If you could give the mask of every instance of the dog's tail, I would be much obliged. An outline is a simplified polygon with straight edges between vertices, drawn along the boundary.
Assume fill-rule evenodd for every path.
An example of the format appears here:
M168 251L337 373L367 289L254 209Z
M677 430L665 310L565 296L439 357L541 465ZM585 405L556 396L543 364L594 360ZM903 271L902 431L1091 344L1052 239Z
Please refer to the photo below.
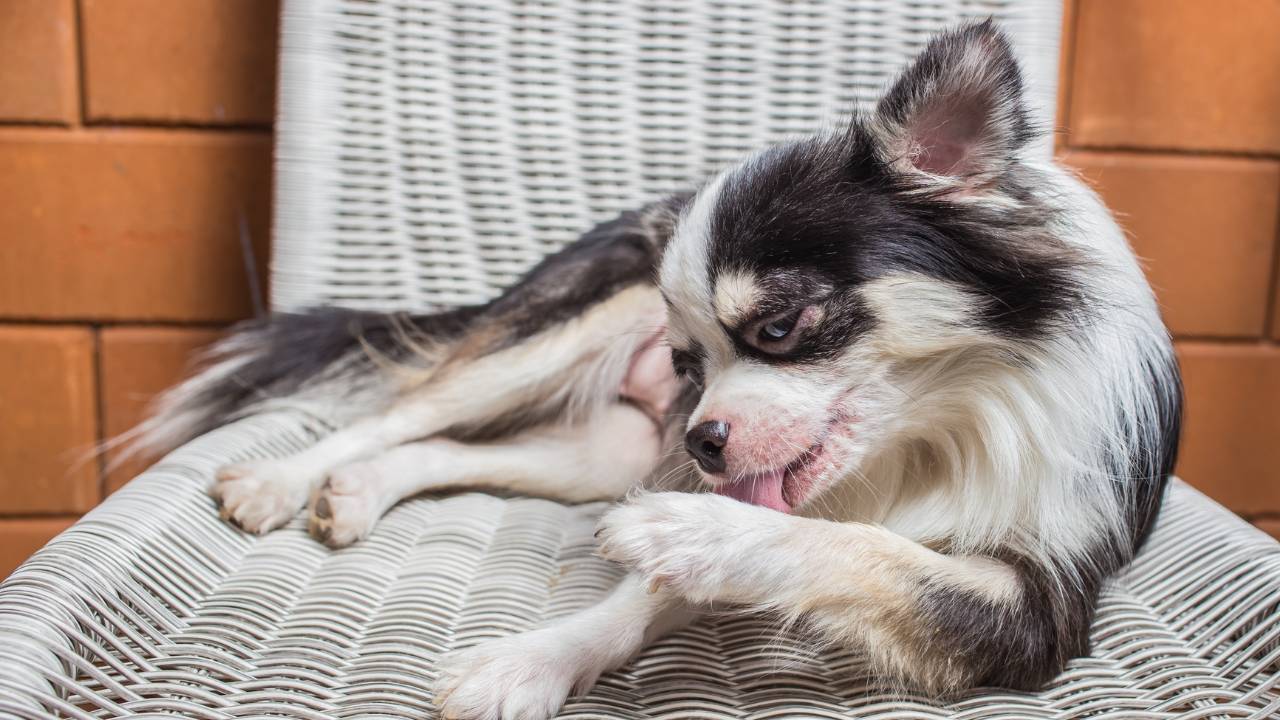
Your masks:
M157 398L147 419L123 435L108 441L108 447L123 447L113 463L141 451L160 452L173 449L227 422L261 411L284 407L298 408L339 421L373 411L393 396L396 385L394 368L427 369L464 330L477 309L467 307L431 315L388 314L333 308L319 308L243 322L196 361L194 374Z

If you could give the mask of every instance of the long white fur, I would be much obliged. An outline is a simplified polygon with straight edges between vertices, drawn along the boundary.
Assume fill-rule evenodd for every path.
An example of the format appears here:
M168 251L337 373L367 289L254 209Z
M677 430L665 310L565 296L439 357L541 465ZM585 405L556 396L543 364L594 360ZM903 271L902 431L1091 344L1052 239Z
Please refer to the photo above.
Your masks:
M671 314L672 335L695 337L708 351L707 390L688 425L706 420L720 408L731 408L765 439L784 433L789 417L812 415L834 397L834 378L847 378L853 391L847 409L858 419L859 435L849 476L819 501L832 519L876 522L920 543L946 539L961 553L1009 548L1054 568L1067 568L1125 534L1109 458L1130 456L1136 443L1157 446L1156 439L1140 436L1158 431L1156 399L1145 381L1150 367L1168 367L1167 338L1152 294L1120 230L1093 192L1057 165L1046 163L1032 168L1046 177L1052 203L1062 209L1053 228L1059 238L1081 249L1094 262L1083 281L1097 301L1087 335L1060 334L1040 344L1012 345L976 323L978 301L961 288L924 276L896 275L870 283L862 293L878 319L872 338L855 346L831 371L812 377L805 371L774 369L731 357L731 348L707 339L724 333L712 315L691 311ZM699 223L682 223L661 269L665 293L686 282L703 283L708 271L687 265L707 261L705 253L682 246L707 242L698 236ZM1007 354L1016 351L1026 363L1009 363ZM701 197L689 217L709 203Z
M942 583L999 604L1020 601L1022 589L1015 572L1005 564L985 557L938 553L873 524L837 523L783 514L716 495L662 492L644 495L611 511L601 521L601 553L634 569L654 591L672 594L695 607L735 606L776 613L788 621L803 619L818 632L815 641L862 648L887 677L908 677L930 689L952 688L963 668L948 671L945 663L930 662L934 649L894 636L916 632L915 600L925 582Z
M344 546L367 537L379 518L397 502L420 492L465 488L488 488L573 502L616 500L644 479L661 451L656 426L646 414L630 404L615 403L598 411L588 422L560 422L539 426L507 438L485 443L463 443L439 437L401 445L372 458L337 467L311 501L309 514L312 533L334 546ZM315 509L322 499L328 504L323 513Z
M688 317L688 323L667 321L668 340L675 344L687 344L696 340L700 343L717 343L719 348L728 353L727 341L719 333L697 338L685 334L684 327L715 322L712 286L709 274L710 250L706 238L710 236L712 213L721 192L733 171L728 169L709 181L684 211L674 231L674 236L663 253L664 260L659 269L659 283L666 295L669 316Z

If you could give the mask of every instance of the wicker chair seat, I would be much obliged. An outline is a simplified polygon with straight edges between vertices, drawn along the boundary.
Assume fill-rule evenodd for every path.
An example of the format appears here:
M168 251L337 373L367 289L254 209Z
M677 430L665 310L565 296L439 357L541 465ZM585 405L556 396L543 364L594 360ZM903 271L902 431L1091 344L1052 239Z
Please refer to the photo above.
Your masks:
M272 281L273 306L284 310L323 303L378 309L421 309L484 300L543 255L602 218L692 183L751 148L838 121L851 105L872 102L898 67L934 32L963 19L995 14L1014 36L1042 122L1051 123L1061 0L841 0L801 2L695 0L479 2L437 0L285 0L282 29ZM412 499L393 509L367 541L333 552L306 536L301 519L265 537L247 536L219 519L206 491L216 467L229 462L293 452L333 429L325 418L280 412L243 419L178 449L66 531L0 585L0 718L430 717L435 658L450 649L523 630L592 603L616 581L620 571L593 554L592 528L602 508L473 494ZM1280 717L1280 545L1178 481L1148 544L1130 570L1107 586L1093 631L1094 649L1038 694L983 689L943 702L886 687L855 653L822 651L764 618L722 613L656 644L563 710L566 718L1009 718L1109 718L1128 720Z

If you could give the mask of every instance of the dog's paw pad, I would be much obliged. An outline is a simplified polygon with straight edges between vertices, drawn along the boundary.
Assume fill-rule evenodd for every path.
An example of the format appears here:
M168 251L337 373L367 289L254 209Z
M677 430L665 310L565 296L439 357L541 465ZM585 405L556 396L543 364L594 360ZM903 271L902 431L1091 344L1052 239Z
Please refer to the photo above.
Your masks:
M334 470L312 500L308 524L309 532L317 539L332 547L343 547L368 536L382 513L376 471L364 463L357 463Z
M219 513L221 517L249 532L261 534L282 526L290 520L306 502L306 481L292 473L282 464L270 462L256 462L227 466L218 470L209 494L220 504Z

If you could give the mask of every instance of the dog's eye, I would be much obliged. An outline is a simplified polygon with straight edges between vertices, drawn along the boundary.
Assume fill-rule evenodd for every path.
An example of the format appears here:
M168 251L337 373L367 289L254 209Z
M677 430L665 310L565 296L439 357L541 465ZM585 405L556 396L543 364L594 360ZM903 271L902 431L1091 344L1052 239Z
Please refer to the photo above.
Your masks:
M703 385L703 373L698 358L687 351L673 350L672 355L672 364L675 374L691 383L701 391Z
M803 332L817 322L820 314L818 306L809 305L782 313L764 317L749 325L744 330L743 339L749 344L770 354L778 354L790 352L798 344Z
M679 370L679 374L698 389L703 389L703 384L704 380L702 372L699 368L693 367L686 367Z
M703 389L703 370L697 365L690 363L676 363L676 375L689 381L691 385L699 389Z
M764 342L777 342L787 337L794 330L802 310L797 310L787 315L771 320L760 327L759 334L759 339Z

